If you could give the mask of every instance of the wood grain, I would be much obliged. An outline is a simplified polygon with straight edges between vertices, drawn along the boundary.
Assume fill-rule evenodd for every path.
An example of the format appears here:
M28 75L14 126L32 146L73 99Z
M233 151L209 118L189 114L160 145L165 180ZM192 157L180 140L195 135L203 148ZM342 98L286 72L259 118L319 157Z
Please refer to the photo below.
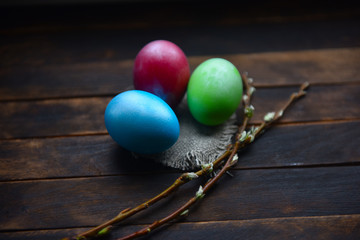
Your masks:
M66 4L62 5L58 4L50 5L21 6L11 7L1 7L0 12L6 21L0 25L4 28L3 33L7 33L16 34L45 32L49 33L82 28L101 29L115 28L120 30L132 28L143 30L152 26L164 27L185 26L208 26L219 25L224 26L238 24L245 24L269 22L314 21L333 19L347 19L356 16L359 12L352 2L346 1L324 4L315 4L311 1L306 0L289 2L282 0L277 0L270 3L265 1L255 4L253 2L241 1L237 2L226 0L219 4L216 2L209 2L205 5L198 1L189 2L183 1L170 2L142 1L140 5L139 2L107 2L99 4L99 1L95 7L90 4L73 4L70 9ZM66 13L66 19L61 13Z
M63 99L59 100L54 100L14 102L2 103L0 105L1 113L0 128L5 130L0 134L3 138L20 137L49 136L76 134L84 134L105 133L104 114L107 105L111 98L109 97L91 97L89 98Z
M50 136L78 135L91 134L106 133L105 125L103 120L105 109L112 97L90 97L89 98L57 99L33 101L6 102L0 103L0 128L4 129L0 134L0 138L4 139L29 137ZM360 85L340 85L336 86L313 86L306 98L300 100L284 117L280 122L295 122L333 120L351 120L360 118L360 110L357 103L360 103ZM259 122L267 112L278 110L287 100L291 93L298 90L294 87L287 88L267 88L256 91L253 104L256 110L253 122Z
M4 140L0 142L0 181L28 179L57 178L83 176L99 176L121 174L135 174L154 173L162 171L171 171L152 160L143 158L135 158L127 151L118 146L108 135L88 136L72 137ZM360 163L360 151L357 147L360 140L360 121L338 123L278 126L263 135L255 143L239 154L240 160L236 168L240 169L255 168L290 167L329 165L343 165Z
M0 70L1 86L0 90L1 100L11 100L26 99L78 97L90 96L113 95L124 90L132 84L132 73L133 61L127 60L119 62L103 62L79 64L59 65L40 67L12 68L4 68Z
M360 21L355 18L353 19L300 22L288 22L237 24L230 24L226 26L212 25L200 25L169 27L149 26L141 31L135 28L120 29L116 27L112 28L107 26L96 30L82 27L65 31L42 32L26 34L4 34L0 41L0 52L2 56L0 60L0 67L42 66L52 64L72 64L111 61L116 61L134 59L139 50L147 43L156 39L166 39L172 41L181 47L187 56L204 56L218 54L230 54L291 51L319 49L359 47L360 34L358 28Z
M360 199L360 167L356 166L346 167L304 168L289 169L243 170L233 171L234 177L225 178L202 200L202 204L191 210L191 214L185 219L190 222L205 221L219 221L287 217L318 216L356 214L360 213L359 203ZM170 179L175 179L178 174L149 174L147 175L133 175L114 177L80 178L61 180L52 180L0 183L0 191L8 193L0 199L0 225L2 231L9 230L58 228L92 226L113 217L116 212L141 202L163 189L169 184ZM198 185L192 182L177 193L175 202L170 199L127 221L132 224L140 224L152 222L182 203L196 192Z
M360 141L360 121L352 122L312 124L306 125L277 126L269 130L248 148L240 153L241 159L236 167L240 169L244 168L289 167L294 167L324 165L345 165L358 164L360 160L360 150L356 147Z
M166 168L144 158L135 159L130 153L117 146L107 134L103 118L106 105L115 94L131 88L133 61L138 51L147 43L155 39L167 39L179 45L189 58L191 70L204 60L211 57L223 57L233 62L240 71L247 71L254 78L257 89L254 99L255 113L252 123L258 123L266 112L278 110L300 83L308 81L312 84L307 96L295 104L277 124L251 146L241 151L239 164L231 171L233 178L227 175L191 210L189 215L143 239L289 239L360 239L360 151L358 146L360 133L360 64L360 8L346 0L337 3L317 4L311 0L293 1L278 0L269 2L263 1L225 1L220 4L207 3L205 7L194 3L182 4L149 2L142 4L133 3L48 6L0 7L0 168L0 239L14 240L31 239L57 239L75 234L115 216L120 210L137 205L162 191L180 175L179 171ZM170 198L127 220L106 239L114 239L165 216L194 195L200 184L205 184L206 179L197 179L183 187Z
M134 173L141 174L150 172L171 171L171 170L151 160L142 158L134 158L131 153L123 149L114 142L109 135L100 135L98 136L88 136L57 138L46 138L4 141L0 142L0 179L4 180L52 178L82 176L97 176Z
M10 100L91 96L113 95L122 91L132 85L132 74L133 60L123 60L123 61L68 64L61 64L33 67L13 67L0 69L0 100ZM356 83L360 83L360 48L344 48L340 49L333 49L275 52L244 54L193 56L189 57L190 68L193 69L208 58L219 57L229 60L242 72L247 71L255 80L255 86L278 86L300 84L307 80L312 84Z
M339 240L345 239L352 240L357 240L360 233L360 216L356 214L352 215L342 215L315 217L274 218L266 219L226 221L203 222L195 223L179 223L167 226L160 230L152 232L149 237L141 238L143 239L194 239L205 240L210 238L215 240L228 239L238 239L261 240L265 239L276 240L280 238L291 239L313 239L326 240L330 239ZM60 239L64 237L73 236L85 230L81 228L74 229L48 230L10 232L0 233L0 239L15 240L35 239L39 240ZM137 230L144 226L142 225L125 225L115 229L116 230L110 235L114 238L118 238Z

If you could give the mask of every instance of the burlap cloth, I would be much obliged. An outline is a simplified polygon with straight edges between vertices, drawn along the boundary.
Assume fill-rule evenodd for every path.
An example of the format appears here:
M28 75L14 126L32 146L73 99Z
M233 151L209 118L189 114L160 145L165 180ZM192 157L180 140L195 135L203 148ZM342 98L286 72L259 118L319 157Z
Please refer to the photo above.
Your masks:
M180 134L176 143L170 148L164 152L157 154L146 156L167 166L183 170L192 170L201 168L201 165L213 162L219 156L225 151L237 129L236 120L236 116L235 114L223 124L216 126L206 126L199 123L193 118L189 110L186 97L186 95L175 111L180 124Z

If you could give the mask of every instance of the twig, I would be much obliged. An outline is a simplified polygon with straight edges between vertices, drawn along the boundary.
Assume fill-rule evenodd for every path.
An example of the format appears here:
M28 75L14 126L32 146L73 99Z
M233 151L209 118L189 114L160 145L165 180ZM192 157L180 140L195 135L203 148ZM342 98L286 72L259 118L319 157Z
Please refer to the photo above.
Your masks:
M251 143L265 128L269 126L274 122L281 118L283 114L294 101L306 94L305 89L310 85L307 83L302 84L298 92L291 95L287 103L278 112L274 113L269 113L265 115L264 120L260 126L256 130L252 129L247 134L245 130L249 120L252 116L252 112L247 112L246 108L250 108L250 98L252 94L253 90L245 76L244 75L247 89L246 97L244 98L245 108L245 112L244 119L242 124L239 128L238 132L236 136L236 141L232 149L231 153L226 162L224 166L218 174L207 182L204 187L200 186L194 197L193 197L187 202L182 206L172 213L166 217L160 220L156 221L150 225L138 231L117 240L124 240L133 239L145 235L149 233L155 229L176 218L188 212L190 207L195 204L198 200L202 199L205 195L224 174L237 163L238 159L237 152L241 146L243 147Z
M109 232L111 226L124 220L145 209L164 198L165 198L184 184L194 179L204 175L218 168L221 164L231 153L231 148L233 147L232 145L220 156L210 165L206 166L200 170L196 172L192 172L184 173L174 181L175 182L158 195L143 203L134 208L128 208L121 211L118 215L111 219L85 232L79 234L71 239L80 239L85 240L91 238L96 237L103 234ZM243 82L247 91L246 97L243 102L245 106L250 106L250 98L254 90L254 89L249 83L246 75L244 73L243 78ZM246 121L243 128L245 128L248 122ZM69 238L65 238L62 240L69 240Z
M236 137L236 141L226 162L224 166L216 176L212 178L205 184L204 188L201 186L194 196L186 203L181 207L171 214L164 218L160 220L156 221L150 225L140 230L117 240L124 240L133 239L147 234L153 230L159 227L183 214L187 213L189 208L196 203L196 202L204 197L206 192L221 178L223 174L227 172L237 161L237 156L235 156L240 146L239 138L241 138L241 134L246 128L248 124L249 120L252 116L252 112L250 112L254 109L250 109L250 102L253 91L254 93L254 88L250 85L246 75L243 75L243 81L246 89L246 93L244 99L243 98L245 114L244 117L243 122L239 128ZM243 144L250 141L244 141Z
M284 107L278 113L272 113L272 119L265 120L259 127L248 132L245 131L249 120L252 116L254 108L250 104L250 100L255 88L251 86L251 84L246 74L243 74L243 81L246 92L243 99L245 114L243 122L236 135L236 143L232 145L219 157L210 165L207 166L196 172L191 172L185 173L175 180L174 183L158 195L134 208L128 208L122 211L114 218L98 226L78 235L74 239L81 239L85 240L102 235L108 232L113 225L145 209L174 192L180 187L193 179L206 174L220 167L226 158L228 159L220 172L206 184L202 190L204 194L220 179L222 175L228 171L236 162L237 156L235 157L236 152L250 143L267 127L271 125L275 121L282 116L283 112L288 108L293 101L306 94L304 90L308 87L308 83L303 84L298 93L294 93ZM200 198L198 197L194 197L181 208L162 220L155 222L150 226L124 238L125 239L129 239L146 234L150 230L154 229L173 219L182 214ZM63 240L69 239L68 237ZM244 132L247 134L244 136Z
M87 231L79 234L72 239L79 239L84 240L98 236L104 230L109 230L108 227L120 222L129 217L145 209L164 198L165 198L184 184L200 176L204 175L209 172L210 168L216 169L225 158L230 154L230 150L227 150L219 157L214 161L213 165L207 166L196 172L190 172L184 173L174 181L174 183L158 195L143 203L134 208L128 208L123 210L115 217L102 224Z
M263 120L264 120L261 124L255 131L255 136L253 137L258 137L264 130L265 129L282 117L285 112L290 106L293 103L298 99L306 95L306 91L305 90L311 85L307 82L304 82L300 87L298 91L299 92L296 92L292 93L288 100L280 110L276 112L269 112L265 115Z

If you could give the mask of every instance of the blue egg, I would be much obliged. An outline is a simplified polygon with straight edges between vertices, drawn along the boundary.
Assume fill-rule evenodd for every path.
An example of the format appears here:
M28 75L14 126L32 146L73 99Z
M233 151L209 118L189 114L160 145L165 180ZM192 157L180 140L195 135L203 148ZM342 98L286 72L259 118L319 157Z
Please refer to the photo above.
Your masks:
M109 134L120 146L130 151L141 154L152 154L161 152L171 147L177 141L180 132L180 128L178 120L174 112L167 103L155 95L144 91L136 90L131 90L119 94L110 101L105 112L105 124Z

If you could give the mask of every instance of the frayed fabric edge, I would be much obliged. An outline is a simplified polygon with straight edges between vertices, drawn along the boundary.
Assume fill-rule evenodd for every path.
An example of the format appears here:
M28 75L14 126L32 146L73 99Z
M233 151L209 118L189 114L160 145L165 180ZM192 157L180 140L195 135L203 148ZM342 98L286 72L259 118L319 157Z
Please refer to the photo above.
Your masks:
M214 162L217 158L223 154L231 142L232 138L236 132L238 127L235 123L235 117L232 117L229 121L225 123L226 125L224 129L221 137L217 139L213 139L216 141L216 147L212 149L202 150L203 151L196 150L192 150L185 153L183 157L178 159L177 161L167 162L161 162L166 165L166 166L176 168L184 171L189 170L200 169L202 165Z

